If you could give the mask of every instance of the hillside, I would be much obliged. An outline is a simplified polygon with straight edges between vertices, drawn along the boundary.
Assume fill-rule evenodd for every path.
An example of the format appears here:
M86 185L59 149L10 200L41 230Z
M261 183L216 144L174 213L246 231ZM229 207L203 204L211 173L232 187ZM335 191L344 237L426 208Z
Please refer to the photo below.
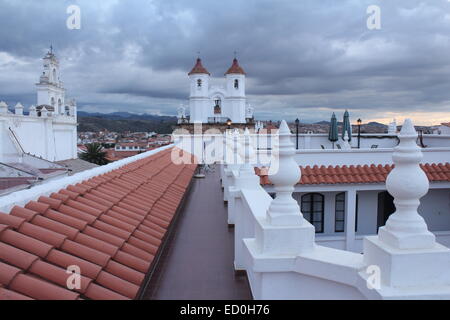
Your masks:
M176 117L151 115L147 114L140 115L123 112L107 114L96 113L78 112L78 121L79 125L78 130L80 132L96 132L105 129L116 132L124 132L128 131L135 132L155 132L163 134L167 134L172 133L173 129L177 121Z

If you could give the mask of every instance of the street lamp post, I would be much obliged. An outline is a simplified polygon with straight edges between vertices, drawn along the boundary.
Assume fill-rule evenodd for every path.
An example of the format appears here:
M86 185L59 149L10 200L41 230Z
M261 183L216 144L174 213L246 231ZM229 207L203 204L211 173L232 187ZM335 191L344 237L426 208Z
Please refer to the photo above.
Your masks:
M298 139L299 135L299 125L300 121L298 118L295 120L296 128L296 148L298 151L299 147L299 143Z
M361 132L361 128L362 120L360 119L357 120L358 128L358 149L360 149Z
M227 121L227 125L229 131L231 128L232 123L231 119L229 119Z

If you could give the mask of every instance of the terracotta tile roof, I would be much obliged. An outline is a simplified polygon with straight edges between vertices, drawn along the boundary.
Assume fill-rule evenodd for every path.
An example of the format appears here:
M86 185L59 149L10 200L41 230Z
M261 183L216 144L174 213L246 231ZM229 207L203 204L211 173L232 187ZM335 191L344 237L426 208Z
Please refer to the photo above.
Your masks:
M450 122L448 123L441 123L441 125L445 126L450 127Z
M210 75L210 74L207 69L203 66L200 58L198 58L195 65L192 70L188 73L188 75L197 74L206 74Z
M174 165L171 160L171 149L168 149L115 170L68 187L47 197L42 195L37 201L31 201L23 207L15 206L9 214L0 213L0 300L11 299L129 299L135 298L154 259L194 173L196 165ZM81 289L68 290L66 283L69 275L66 271L68 266L77 265L81 271Z
M241 74L245 75L246 74L242 67L239 64L238 60L235 58L234 57L232 65L225 74L225 75L230 74Z
M370 183L385 183L388 174L393 169L394 165L373 165L344 166L312 166L300 167L302 172L300 184L305 185L330 184L347 184ZM431 182L450 182L450 163L440 164L420 164L422 168ZM268 175L268 169L264 167L260 168L255 168L255 173L260 176L261 185L271 185Z

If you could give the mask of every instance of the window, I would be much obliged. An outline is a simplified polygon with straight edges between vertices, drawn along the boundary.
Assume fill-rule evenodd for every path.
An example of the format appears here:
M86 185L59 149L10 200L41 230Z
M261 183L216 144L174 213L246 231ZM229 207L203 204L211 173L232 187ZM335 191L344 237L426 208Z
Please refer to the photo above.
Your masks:
M197 87L200 88L202 87L202 81L203 80L199 79L197 81Z
M359 197L357 193L356 195L356 207L355 211L356 209L355 218L355 232L359 231L358 230L358 219L359 203Z
M301 199L301 209L305 219L309 221L315 227L316 233L324 233L324 195L317 193L308 193L310 194L303 195Z
M345 226L345 192L343 192L336 195L335 206L335 232L344 232Z
M234 81L234 87L235 89L239 89L239 81L240 80L236 79Z

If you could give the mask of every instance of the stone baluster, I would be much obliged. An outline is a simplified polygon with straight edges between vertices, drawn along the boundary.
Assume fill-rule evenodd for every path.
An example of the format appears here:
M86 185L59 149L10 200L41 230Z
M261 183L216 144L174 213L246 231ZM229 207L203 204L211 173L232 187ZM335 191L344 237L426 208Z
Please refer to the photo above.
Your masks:
M239 188L251 188L255 187L259 185L259 177L255 173L254 164L255 166L255 154L251 139L250 133L248 128L245 128L244 134L241 147L239 151L240 155L240 159L242 160L242 164L239 170L239 177L236 181L236 186Z
M417 133L410 119L406 119L399 135L400 144L394 149L393 160L395 167L390 173L387 178L386 183L387 190L394 198L394 203L396 207L395 213L390 216L385 227L380 228L379 233L380 240L390 245L399 249L411 249L430 248L435 245L435 236L428 229L424 220L419 214L417 210L420 204L420 198L424 196L428 191L429 187L429 181L426 175L419 165L420 161L423 157L421 150L416 143Z
M450 272L448 267L450 263L450 249L436 242L435 237L428 229L424 220L419 214L417 210L420 203L419 199L425 195L429 188L429 181L419 164L422 157L421 149L416 144L417 134L411 121L406 119L399 135L400 144L395 148L393 155L394 168L389 175L386 182L387 189L394 198L396 209L395 213L390 216L385 226L379 229L378 235L365 237L364 242L364 262L368 269L360 272L360 278L365 281L359 283L359 290L372 299L386 298L393 299L425 299L450 298ZM378 268L378 280L370 276L370 268Z
M41 110L41 117L46 118L48 115L48 111L44 105Z
M0 104L0 114L7 114L8 112L8 105L3 101L1 101Z
M349 142L350 139L349 138L348 132L345 132L343 145L342 148L345 149L351 149L351 146Z
M232 159L230 168L234 170L238 170L239 172L239 169L242 163L242 160L240 156L241 141L241 137L239 131L234 129L232 139Z
M268 219L272 225L300 225L304 223L304 219L297 202L292 196L295 185L300 181L301 175L301 171L299 166L295 161L294 156L296 152L293 144L290 138L291 133L284 119L281 123L278 135L279 142L275 146L270 168L269 173L269 179L274 185L276 193L276 197L272 202L268 210Z
M20 102L16 104L15 109L15 114L18 115L23 115L24 107Z
M29 108L29 115L34 117L38 116L37 115L36 107L33 105Z
M295 256L301 253L311 252L314 248L315 233L315 229L308 221L304 219L297 201L291 196L294 190L294 186L299 182L301 175L300 167L296 162L294 158L296 151L291 140L291 134L286 122L282 120L278 133L279 143L275 143L275 151L272 155L271 167L269 171L269 178L274 185L276 196L271 202L267 210L265 219L259 220L255 227L255 236L256 246L261 254L279 256ZM277 168L275 171L273 167Z

